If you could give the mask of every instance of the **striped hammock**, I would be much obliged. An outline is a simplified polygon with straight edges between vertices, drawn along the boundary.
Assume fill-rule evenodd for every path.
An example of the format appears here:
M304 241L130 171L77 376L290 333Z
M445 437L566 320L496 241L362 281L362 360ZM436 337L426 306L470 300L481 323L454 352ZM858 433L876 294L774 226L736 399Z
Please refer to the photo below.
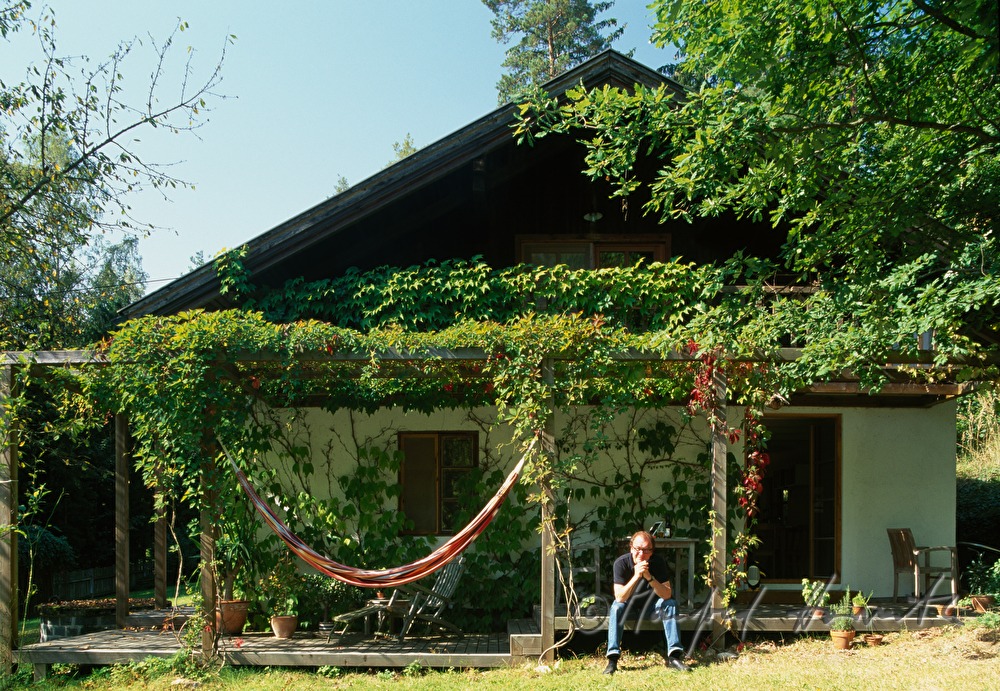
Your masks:
M516 481L529 454L537 441L537 436L530 444L522 457L492 498L472 521L445 543L425 557L404 565L382 570L362 569L343 565L313 550L291 531L254 489L243 472L223 445L219 444L233 468L239 483L257 511L272 530L282 539L294 554L321 573L358 587L379 589L399 586L419 580L440 569L468 548L493 520Z

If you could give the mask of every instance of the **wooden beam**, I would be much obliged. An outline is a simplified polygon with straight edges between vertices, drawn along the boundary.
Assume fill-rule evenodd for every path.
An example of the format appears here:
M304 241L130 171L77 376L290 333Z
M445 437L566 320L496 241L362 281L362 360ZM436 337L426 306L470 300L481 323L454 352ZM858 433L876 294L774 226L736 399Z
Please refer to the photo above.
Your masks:
M9 415L9 402L13 394L14 378L13 366L0 367L0 421L7 429L7 434L0 437L0 677L7 677L12 671L14 646L17 640L18 616L18 549L17 534L13 529L18 519L18 466L17 455L18 443L16 423Z
M727 516L727 420L727 380L725 374L716 369L713 384L715 396L717 403L716 416L711 428L712 462L710 477L714 518L712 538L713 556L711 567L712 581L715 585L712 592L712 611L713 641L717 647L724 648L724 632L722 592L726 584L726 568L728 559L726 522Z
M129 609L130 581L130 484L131 442L127 415L117 414L115 418L115 555L116 626L120 629L125 628Z

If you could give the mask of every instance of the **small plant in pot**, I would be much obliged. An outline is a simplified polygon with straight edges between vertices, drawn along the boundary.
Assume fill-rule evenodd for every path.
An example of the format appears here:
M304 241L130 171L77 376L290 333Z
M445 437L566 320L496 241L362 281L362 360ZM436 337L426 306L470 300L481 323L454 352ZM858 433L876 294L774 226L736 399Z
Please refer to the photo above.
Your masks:
M851 599L852 608L852 612L855 616L866 615L869 610L869 603L874 594L872 590L866 597L862 591L858 591Z
M326 634L335 627L331 616L354 608L354 602L347 592L349 588L346 584L334 578L318 573L310 573L303 576L302 581L303 590L300 606L301 611L308 614L311 621L318 621L318 629Z
M802 578L802 595L806 607L811 609L814 617L822 617L827 606L830 600L830 594L826 588L826 584L822 581Z
M965 571L966 582L969 588L971 605L978 612L983 613L991 609L1000 595L1000 560L991 563L987 561L981 555L968 565Z
M277 638L290 638L298 626L299 597L302 587L302 578L296 568L294 557L289 551L284 550L262 584L266 593L271 627Z
M848 588L843 599L831 608L834 615L829 624L830 633L836 649L843 650L849 649L856 634L855 621L851 611L852 603L850 589Z

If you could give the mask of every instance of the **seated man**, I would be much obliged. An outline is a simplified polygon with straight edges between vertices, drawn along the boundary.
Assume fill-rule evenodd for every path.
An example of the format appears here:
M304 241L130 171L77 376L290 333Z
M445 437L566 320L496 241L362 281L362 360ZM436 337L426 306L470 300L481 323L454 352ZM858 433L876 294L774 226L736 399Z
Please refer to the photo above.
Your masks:
M666 563L660 555L654 553L654 539L650 533L641 530L630 538L630 551L615 560L613 570L613 579L615 600L611 607L608 625L607 665L603 674L615 674L621 650L620 645L626 618L640 618L645 615L652 599L654 616L662 622L667 646L667 666L680 671L691 671L683 661L683 653L676 616L677 606L673 596L669 570Z

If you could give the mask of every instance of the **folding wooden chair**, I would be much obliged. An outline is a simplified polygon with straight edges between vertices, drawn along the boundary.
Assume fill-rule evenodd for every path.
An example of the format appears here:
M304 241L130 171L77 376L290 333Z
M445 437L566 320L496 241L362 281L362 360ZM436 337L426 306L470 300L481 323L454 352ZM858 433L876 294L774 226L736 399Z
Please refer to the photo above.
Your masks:
M396 588L388 601L368 605L359 609L333 617L333 621L345 624L339 634L343 635L354 621L374 615L379 617L380 625L394 616L401 616L403 620L397 638L402 642L416 621L425 621L443 628L460 637L464 635L459 628L441 616L449 606L458 582L464 570L465 556L459 556L438 571L433 586L429 589L416 582Z

